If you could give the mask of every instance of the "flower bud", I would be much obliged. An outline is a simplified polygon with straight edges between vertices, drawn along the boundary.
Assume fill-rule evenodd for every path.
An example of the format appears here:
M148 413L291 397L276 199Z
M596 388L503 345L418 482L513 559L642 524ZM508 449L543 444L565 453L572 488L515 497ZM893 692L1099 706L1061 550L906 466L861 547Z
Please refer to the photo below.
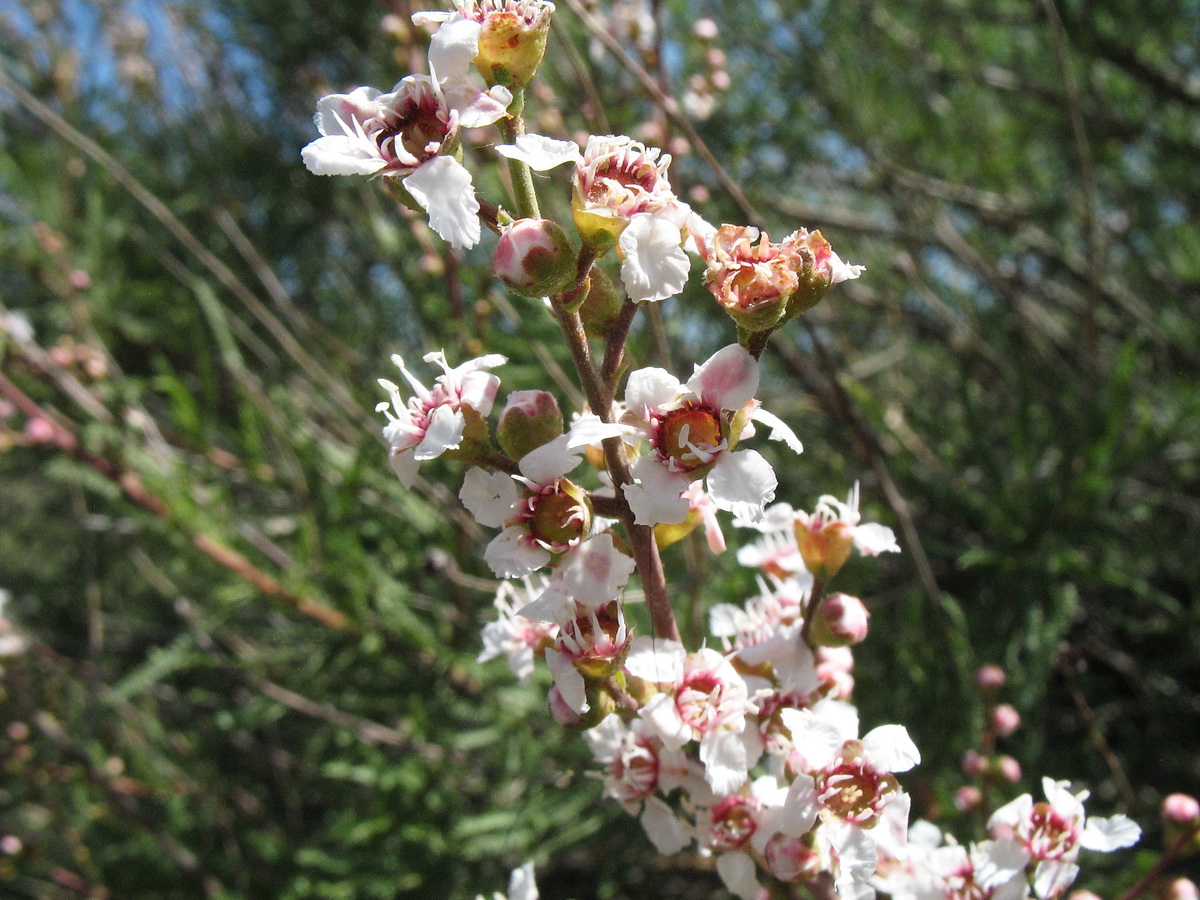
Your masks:
M553 395L542 390L527 390L510 393L505 409L501 414L497 428L497 440L504 451L512 460L520 460L527 454L563 434L564 423L562 414Z
M575 712L563 697L557 686L551 686L548 696L548 704L551 715L558 724L572 730L585 730L596 726L616 709L615 702L610 695L595 682L589 682L587 686L588 708L581 714Z
M817 646L843 647L860 643L867 635L869 613L860 599L843 593L835 593L824 596L813 614L809 635Z
M1167 883L1161 894L1163 900L1199 900L1200 892L1195 882L1185 877L1177 877Z
M961 763L963 771L966 775L973 777L977 777L983 773L987 767L989 761L975 750L972 749L967 751L964 755Z
M1174 793L1162 799L1161 814L1165 822L1181 825L1191 825L1200 821L1200 802L1195 798L1189 795L1181 793Z
M999 666L992 664L987 664L978 669L976 675L976 682L982 688L986 690L993 690L1003 686L1006 680L1006 676L1003 670Z
M993 709L991 719L992 727L998 736L1006 737L1014 733L1020 725L1021 719L1017 710L1009 704L1001 704Z
M844 264L818 230L810 233L801 228L788 237L781 246L796 259L797 288L788 301L785 319L790 319L814 307L832 285L848 279L857 278L863 267Z
M836 521L810 528L798 521L794 529L800 553L806 568L814 577L827 581L838 573L848 559L853 547L853 539L849 528L844 522Z
M560 292L572 284L576 274L575 253L563 229L554 222L543 219L520 219L503 230L492 258L496 274L509 289L522 296L539 298Z
M955 793L954 800L955 807L961 812L968 812L976 808L982 800L982 794L979 788L969 785L960 787Z
M1016 759L1010 756L1005 755L997 758L993 761L992 769L999 778L1010 783L1015 784L1019 782L1022 775L1022 771L1020 765Z
M554 4L543 0L474 0L468 3L460 3L464 16L480 22L482 26L475 66L489 84L518 88L524 87L530 83L544 55Z

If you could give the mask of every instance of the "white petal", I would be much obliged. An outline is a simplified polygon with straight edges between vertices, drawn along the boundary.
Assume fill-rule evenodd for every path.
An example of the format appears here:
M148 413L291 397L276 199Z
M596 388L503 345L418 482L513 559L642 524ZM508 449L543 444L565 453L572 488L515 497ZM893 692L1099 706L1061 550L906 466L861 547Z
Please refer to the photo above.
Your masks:
M831 285L844 281L858 278L862 271L865 271L865 266L848 264L841 260L837 254L831 252L829 263L831 275Z
M539 896L534 877L534 865L533 861L528 861L519 868L514 870L511 874L508 892L508 900L537 900Z
M611 534L604 533L592 538L573 551L558 571L562 589L584 606L595 609L606 604L615 597L628 580L637 565L631 557L615 549Z
M480 371L468 372L462 379L460 387L460 399L462 403L473 408L485 417L491 412L500 382L499 378L493 374ZM502 362L505 357L500 357Z
M1080 868L1072 863L1045 861L1038 862L1034 872L1033 884L1034 894L1043 900L1059 897L1074 881Z
M692 729L680 717L673 696L660 693L654 695L643 706L639 714L654 730L668 749L677 750L684 746L692 737Z
M315 175L372 175L388 165L384 160L376 155L356 137L334 135L316 139L302 149L302 159L307 169Z
M716 794L724 796L737 792L746 781L749 767L747 749L738 731L723 730L709 731L701 741L699 757L705 765L705 778Z
M759 364L746 349L737 344L731 344L717 351L704 363L696 368L685 388L698 395L706 402L725 410L740 410L752 399L758 390L760 374Z
M428 56L431 73L437 81L446 81L463 78L469 70L474 59L478 54L479 38L482 28L482 24L452 14L441 26L431 39Z
M720 508L734 513L737 517L751 521L762 516L763 507L773 499L778 482L772 468L765 458L753 450L743 450L731 453L724 453L707 476L707 486L715 504Z
M347 94L333 94L320 98L314 120L322 135L335 136L344 135L353 137L359 133L355 127L355 122L362 122L374 117L382 106L379 100L381 92L373 87L360 87Z
M571 141L562 141L536 134L529 133L516 137L514 145L500 145L495 148L503 156L523 162L536 171L546 171L568 162L580 163L582 159L578 145Z
M811 829L815 823L819 809L819 805L814 778L801 772L796 777L789 788L784 804L783 813L777 823L778 830L785 835L791 837L799 837Z
M497 577L508 578L520 577L541 568L550 561L551 553L538 545L532 545L524 540L527 532L518 525L506 529L490 542L483 556Z
M1141 836L1141 829L1134 821L1123 815L1116 815L1108 818L1088 817L1080 839L1081 846L1090 850L1106 852L1130 846L1137 842Z
M1029 861L1029 854L1022 845L1012 839L986 841L978 847L975 856L975 876L978 883L985 888L993 888L1005 883L1015 875L1022 873Z
M883 552L901 552L892 529L877 523L865 523L854 527L853 540L856 547L863 556L873 556Z
M690 502L681 496L689 485L687 477L670 471L663 465L651 457L639 457L630 469L637 483L623 485L622 489L638 525L679 524L685 520L690 509Z
M572 452L567 450L569 435L560 436L534 449L521 458L519 465L522 475L537 485L547 486L580 465L581 457L578 451Z
M487 91L482 91L466 80L452 82L444 86L445 102L449 108L457 112L459 128L478 128L493 124L507 115L507 109L513 98L508 88L498 85L491 88Z
M447 11L421 11L412 14L411 21L417 26L439 25L445 22L454 14Z
M446 405L441 405L433 411L424 437L414 450L414 459L422 461L439 457L446 449L453 449L459 446L465 427L465 419L462 413Z
M904 772L909 770L920 762L920 753L903 725L882 725L865 734L862 740L864 748L873 767L884 771L893 772Z
M568 433L569 439L566 445L568 449L577 449L585 446L598 444L608 438L630 436L638 434L638 430L631 426L614 423L604 423L596 414L588 413L579 417L572 425Z
M988 820L987 826L989 833L999 826L1013 827L1028 817L1032 809L1033 803L1031 795L1023 794L996 810Z
M780 418L758 406L751 414L751 419L767 425L770 429L769 437L774 440L782 441L796 453L803 453L803 447L800 441L791 428Z
M668 221L649 213L640 213L633 216L619 238L619 247L624 257L621 264L621 277L630 299L636 302L648 302L664 300L681 292L686 283L690 268L690 260L681 246L679 228Z
M397 453L391 453L388 458L392 469L404 486L411 489L415 485L418 467L417 461L413 458L413 451L409 448Z
M429 215L431 228L451 245L460 249L468 249L480 241L481 227L478 217L479 206L469 171L450 156L437 156L422 164L403 181L404 186Z
M669 855L680 852L690 843L690 838L683 826L668 805L658 796L651 796L646 799L640 821L648 836L660 854Z
M716 861L716 869L723 883L730 893L744 900L758 900L762 888L756 878L756 864L748 854L735 852L729 852L720 854Z
M459 497L467 509L480 524L489 527L501 527L513 513L513 508L519 496L518 488L510 476L502 472L489 472L479 468L472 468L467 472Z
M554 682L564 700L573 711L581 715L589 709L586 697L586 689L584 679L567 656L552 648L547 648L545 652L546 662L553 676Z
M679 680L682 676L686 653L681 643L668 640L640 636L635 638L624 665L629 674L647 681L659 684L672 684Z
M657 410L677 400L683 391L683 386L675 376L666 370L655 367L646 367L630 373L626 386L625 395L626 408L641 418L645 409Z
M846 738L837 723L821 717L812 709L795 709L785 708L780 713L781 720L791 733L794 747L804 760L804 768L811 771L824 768L834 761Z

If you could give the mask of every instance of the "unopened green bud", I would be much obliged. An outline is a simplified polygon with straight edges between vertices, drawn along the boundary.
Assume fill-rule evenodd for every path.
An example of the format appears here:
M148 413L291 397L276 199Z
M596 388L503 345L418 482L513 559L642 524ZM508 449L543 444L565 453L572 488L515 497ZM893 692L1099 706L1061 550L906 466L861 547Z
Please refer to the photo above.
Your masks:
M511 459L520 460L528 453L563 434L564 423L563 416L553 395L542 390L525 390L510 394L505 408L500 417L497 429L497 439L501 447Z
M509 289L522 296L539 298L558 293L572 284L576 275L576 261L575 252L562 228L550 220L526 218L517 221L503 230L492 259L496 274Z

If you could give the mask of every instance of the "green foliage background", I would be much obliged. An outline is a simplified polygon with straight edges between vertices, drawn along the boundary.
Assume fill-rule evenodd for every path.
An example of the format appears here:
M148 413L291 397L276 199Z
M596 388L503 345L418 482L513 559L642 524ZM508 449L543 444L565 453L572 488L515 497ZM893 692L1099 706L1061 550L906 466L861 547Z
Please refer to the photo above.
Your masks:
M406 492L388 470L372 409L391 354L504 352L503 391L543 385L545 364L568 365L549 316L487 276L489 241L459 259L366 180L313 178L299 162L317 96L367 83L384 88L422 64L419 40L380 26L387 13L407 22L407 5L307 0L35 0L0 12L0 304L28 315L43 348L70 340L106 360L105 378L24 354L0 337L0 374L76 430L78 453L28 443L18 413L0 431L0 585L14 595L6 611L32 645L0 675L0 834L19 837L23 850L0 857L0 893L7 897L469 897L504 886L509 867L534 856L547 898L718 896L718 881L693 860L659 862L633 820L600 800L581 741L548 723L543 684L520 689L502 664L476 665L480 626L492 617L482 532L457 510L454 466L430 464L418 491ZM1147 828L1143 856L1125 855L1081 885L1114 893L1129 885L1160 840L1154 809L1164 792L1200 789L1197 564L1200 553L1200 230L1196 226L1200 181L1200 5L1192 0L905 0L717 3L655 2L661 30L638 57L678 94L706 65L692 23L712 16L732 86L696 128L771 236L815 226L866 273L772 341L762 397L806 442L800 461L776 456L781 498L803 508L861 478L868 516L896 528L905 554L852 567L840 587L868 598L874 631L856 658L863 721L906 723L926 758L909 780L920 813L960 825L950 802L960 757L983 725L971 672L984 661L1003 664L1026 726L1002 746L1025 766L1024 791L1045 774L1092 787L1097 810L1127 810ZM562 2L530 128L562 136L625 131L665 145L677 130ZM692 286L633 335L639 360L686 369L734 336L702 288ZM752 591L750 575L688 542L667 553L683 620L699 635L708 604ZM747 220L697 153L676 153L673 181L711 222ZM201 551L215 542L275 581L268 591ZM346 627L329 627L296 606L304 598L342 615ZM578 409L574 386L555 379L564 407ZM490 168L482 189L501 197L503 180ZM131 475L159 507L133 502ZM561 215L566 191L553 186L544 196Z

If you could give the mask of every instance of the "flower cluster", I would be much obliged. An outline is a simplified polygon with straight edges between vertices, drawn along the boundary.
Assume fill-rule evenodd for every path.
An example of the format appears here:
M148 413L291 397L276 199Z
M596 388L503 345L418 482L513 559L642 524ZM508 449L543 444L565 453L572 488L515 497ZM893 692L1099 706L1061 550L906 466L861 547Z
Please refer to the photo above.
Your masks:
M503 657L521 683L533 683L541 660L549 674L547 706L556 722L584 733L606 794L635 816L659 852L709 855L726 888L743 900L759 900L765 881L830 885L845 900L871 897L877 888L898 897L1055 898L1073 881L1079 849L1115 849L1137 840L1137 827L1123 817L1085 818L1082 794L1047 779L1043 803L1021 796L990 816L991 840L965 848L909 820L911 802L899 777L920 763L920 753L903 725L862 728L853 699L853 650L869 634L868 604L829 588L850 559L900 551L891 528L861 519L858 483L844 501L822 495L811 512L774 502L779 483L768 457L746 446L760 427L796 455L804 448L791 426L760 403L761 356L772 333L819 303L832 286L859 276L863 267L845 264L822 235L799 227L777 244L755 226L708 224L670 184L670 155L627 135L590 135L578 142L524 132L526 89L544 53L554 5L544 0L456 0L454 11L418 13L413 20L431 29L427 74L407 75L387 95L366 87L320 99L316 121L321 136L303 149L304 162L313 173L376 176L402 201L427 212L432 229L455 248L481 243L484 223L498 236L492 258L497 280L527 301L528 315L553 315L588 403L568 421L548 390L513 390L493 424L505 357L490 353L452 367L441 350L423 357L442 371L429 388L394 356L408 390L381 379L389 398L379 404L393 468L405 486L414 486L421 462L443 457L464 466L459 500L480 527L495 530L481 558L501 583L493 601L498 617L483 628L481 662ZM685 645L676 626L660 551L702 524L714 555L726 551L722 517L759 535L735 556L756 572L757 594L710 608L710 639L696 649ZM662 367L638 365L625 341L644 306L686 293L694 268L718 305L736 323L737 341L714 351L685 380ZM505 164L513 193L507 204L480 201L463 153L464 131L495 125L500 134L471 157ZM537 190L551 190L550 172L565 166L570 172L557 197L567 222L543 218ZM626 588L636 575L649 613L649 634L626 606ZM514 873L511 900L536 898L531 863ZM1018 727L1016 710L988 706L995 734Z

